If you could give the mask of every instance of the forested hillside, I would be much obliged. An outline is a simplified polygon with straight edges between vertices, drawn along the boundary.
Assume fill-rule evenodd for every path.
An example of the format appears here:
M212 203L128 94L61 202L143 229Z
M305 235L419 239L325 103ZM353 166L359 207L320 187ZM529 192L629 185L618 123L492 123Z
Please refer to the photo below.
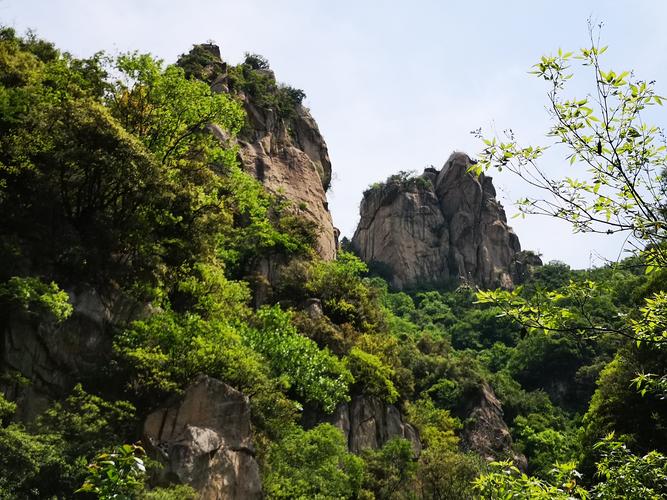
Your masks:
M392 279L345 248L335 249L329 211L315 202L328 186L331 174L326 148L302 103L303 91L279 84L264 57L250 54L237 66L226 65L209 45L196 46L172 65L139 53L77 59L31 34L21 37L8 28L0 30L0 214L0 498L153 498L157 499L218 498L434 498L664 498L667 494L667 412L665 397L667 273L664 258L664 205L655 208L660 224L645 228L650 249L603 268L576 271L559 262L525 267L520 287L490 292L457 280L396 290L387 283ZM306 194L291 185L282 190L274 173L287 164L318 180Z

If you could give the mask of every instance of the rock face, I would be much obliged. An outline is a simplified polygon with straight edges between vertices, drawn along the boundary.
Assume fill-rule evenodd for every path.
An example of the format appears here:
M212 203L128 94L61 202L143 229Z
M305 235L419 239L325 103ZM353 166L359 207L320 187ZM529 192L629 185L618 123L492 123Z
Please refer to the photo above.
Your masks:
M282 194L295 205L300 215L317 224L318 229L317 250L324 259L330 260L335 258L337 245L337 231L334 227L328 205L326 194L331 178L331 166L326 145L313 118L305 107L299 105L289 129L283 120L278 120L274 111L256 107L249 98L245 100L244 105L251 123L252 132L244 139L239 139L240 157L245 169L255 175L270 192Z
M483 382L475 399L470 401L465 413L467 417L461 438L461 447L465 450L474 451L489 461L511 459L521 470L526 470L527 464L525 456L512 450L512 440L509 429L503 418L502 405L487 382Z
M234 88L233 94L241 98L247 115L247 125L235 140L239 148L239 158L245 170L255 176L270 192L284 196L292 203L298 214L315 224L318 229L317 250L321 257L328 261L336 257L338 230L334 228L326 196L331 180L331 165L326 144L309 110L300 104L296 104L294 111L288 118L281 118L277 110L262 105L250 94ZM220 59L220 50L216 45L207 44L198 46L210 53L214 60L204 71L205 76L213 74L211 88L217 92L230 92L230 84L226 65ZM212 130L225 143L228 139L218 127L213 126ZM275 81L274 73L269 68L258 71Z
M218 380L202 375L189 387L181 398L149 415L144 423L144 436L152 450L166 466L162 473L166 479L174 479L189 484L199 491L201 500L253 499L262 497L258 463L255 459L251 437L249 401L243 394Z
M357 454L366 449L379 449L389 440L396 437L404 438L411 442L415 456L418 457L422 448L417 430L407 422L396 407L385 403L378 398L360 395L353 397L350 402L339 405L333 413L323 418L315 418L320 422L324 421L338 427L343 433L347 441L349 451Z
M0 319L0 336L2 343L0 350L0 365L6 372L19 374L21 378L30 380L29 384L12 381L11 376L0 383L0 389L7 398L17 403L17 420L30 421L48 406L53 399L62 396L70 390L76 381L84 380L92 374L99 374L100 366L106 365L106 359L111 350L111 341L107 331L110 325L144 317L149 313L149 308L121 295L105 299L92 287L81 287L77 290L67 289L74 312L65 322L58 323L48 314L40 314L16 311Z
M512 273L516 269L515 258L521 249L518 238L509 226L502 205L497 201L491 178L483 175L477 177L467 171L472 162L464 153L453 153L440 171L430 168L418 177L393 176L384 184L372 188L365 193L360 208L360 221L352 241L352 246L366 262L388 272L393 286L399 289L457 280L488 288L500 287L511 288L514 284Z

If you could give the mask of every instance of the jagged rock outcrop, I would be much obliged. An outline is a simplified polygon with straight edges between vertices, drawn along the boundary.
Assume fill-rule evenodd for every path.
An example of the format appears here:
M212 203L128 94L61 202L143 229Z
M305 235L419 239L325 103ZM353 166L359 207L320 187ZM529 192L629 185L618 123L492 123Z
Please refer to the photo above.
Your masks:
M457 280L488 288L500 287L511 288L514 283L512 274L517 267L515 260L521 249L518 238L509 226L502 206L497 200L491 178L484 175L476 176L467 171L473 162L464 153L453 153L440 172L432 168L426 169L420 177L393 176L384 184L376 186L365 192L360 208L360 221L352 241L352 246L362 259L388 274L393 286L399 289Z
M161 474L165 480L176 480L190 485L198 491L200 500L212 500L253 499L262 497L260 476L251 436L249 400L243 394L224 383L206 376L200 376L185 392L182 397L148 415L144 425L144 436L149 448L165 466Z
M461 446L464 450L476 452L488 461L512 459L515 464L522 470L526 470L527 464L525 456L513 450L511 434L503 418L502 405L487 382L483 382L474 398L467 402L465 423L461 438Z
M332 218L328 208L326 193L331 181L331 165L326 144L315 121L306 107L295 103L293 111L288 118L280 116L278 110L259 103L256 97L239 89L233 89L233 93L241 98L247 115L247 125L235 140L239 148L239 158L245 170L253 174L270 192L284 196L291 202L299 214L317 226L317 249L322 258L330 260L336 257L338 231L333 225ZM211 44L204 44L199 47L209 52L213 60L203 71L212 81L212 90L219 92L230 92L231 87L226 66L220 59L219 47ZM213 126L212 131L225 143L228 139L220 128ZM275 82L274 73L269 68L254 70L261 72Z
M269 191L281 194L291 201L302 216L316 224L318 228L317 250L320 255L327 260L335 259L337 243L337 231L334 227L328 205L326 194L331 178L331 166L326 145L313 118L305 107L298 105L290 127L283 121L277 119L275 111L256 107L250 98L243 101L251 124L252 131L238 141L240 147L239 154L245 169L255 175Z
M311 426L321 422L331 423L342 431L347 441L349 451L357 454L366 449L378 449L391 439L397 437L406 439L411 442L415 457L419 457L422 447L419 433L406 419L396 406L384 402L375 396L355 395L349 403L340 404L331 415L309 415L306 419L306 425ZM462 432L460 445L463 450L477 453L488 461L511 459L522 470L526 470L526 457L513 449L513 442L507 425L503 418L502 406L488 382L482 382L478 389L474 391L461 401L457 414L465 424Z
M340 404L331 415L316 417L317 422L327 422L339 428L343 433L347 441L349 451L357 454L366 449L379 449L390 439L398 437L410 440L416 458L421 453L422 445L417 431L413 426L406 422L404 417L394 405L383 402L380 398L362 395L355 395L349 403Z

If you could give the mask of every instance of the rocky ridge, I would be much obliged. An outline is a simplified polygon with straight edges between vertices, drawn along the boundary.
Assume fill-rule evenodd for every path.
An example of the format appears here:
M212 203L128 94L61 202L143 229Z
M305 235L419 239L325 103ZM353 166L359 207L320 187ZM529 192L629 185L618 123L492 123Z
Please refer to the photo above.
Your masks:
M488 288L510 288L520 281L527 265L539 263L537 258L522 252L518 237L508 225L503 207L497 200L491 178L483 174L476 176L468 171L473 162L465 153L453 153L440 171L429 167L418 177L399 175L390 177L386 183L375 186L365 192L360 207L360 221L352 239L352 246L362 259L378 270L385 272L395 288L400 289L429 285L439 285L453 280Z

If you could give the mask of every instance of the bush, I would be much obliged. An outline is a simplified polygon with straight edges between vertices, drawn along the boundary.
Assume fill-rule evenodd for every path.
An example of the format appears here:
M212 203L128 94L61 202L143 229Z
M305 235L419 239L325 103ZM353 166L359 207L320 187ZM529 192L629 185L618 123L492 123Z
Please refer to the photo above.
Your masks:
M380 450L364 450L362 456L366 465L366 471L364 483L364 488L374 493L375 498L404 498L414 491L414 483L417 467L410 441L400 438L392 438Z
M268 498L304 499L355 498L361 489L364 466L362 460L347 451L347 445L341 431L329 424L321 424L307 432L298 428L281 441L270 446L268 451L266 470L264 476L264 487Z
M350 372L341 361L328 351L319 349L315 342L299 334L291 321L291 314L282 310L277 306L259 309L254 319L255 326L243 329L243 340L251 348L265 357L269 364L273 374L288 383L294 393L300 401L318 406L327 412L332 412L339 403L349 400L349 386L354 380Z
M394 403L398 399L399 395L391 379L394 374L391 368L383 363L377 356L366 352L356 347L353 347L345 360L346 365L356 381L356 385L362 388L362 392L368 395L379 397L389 403Z

